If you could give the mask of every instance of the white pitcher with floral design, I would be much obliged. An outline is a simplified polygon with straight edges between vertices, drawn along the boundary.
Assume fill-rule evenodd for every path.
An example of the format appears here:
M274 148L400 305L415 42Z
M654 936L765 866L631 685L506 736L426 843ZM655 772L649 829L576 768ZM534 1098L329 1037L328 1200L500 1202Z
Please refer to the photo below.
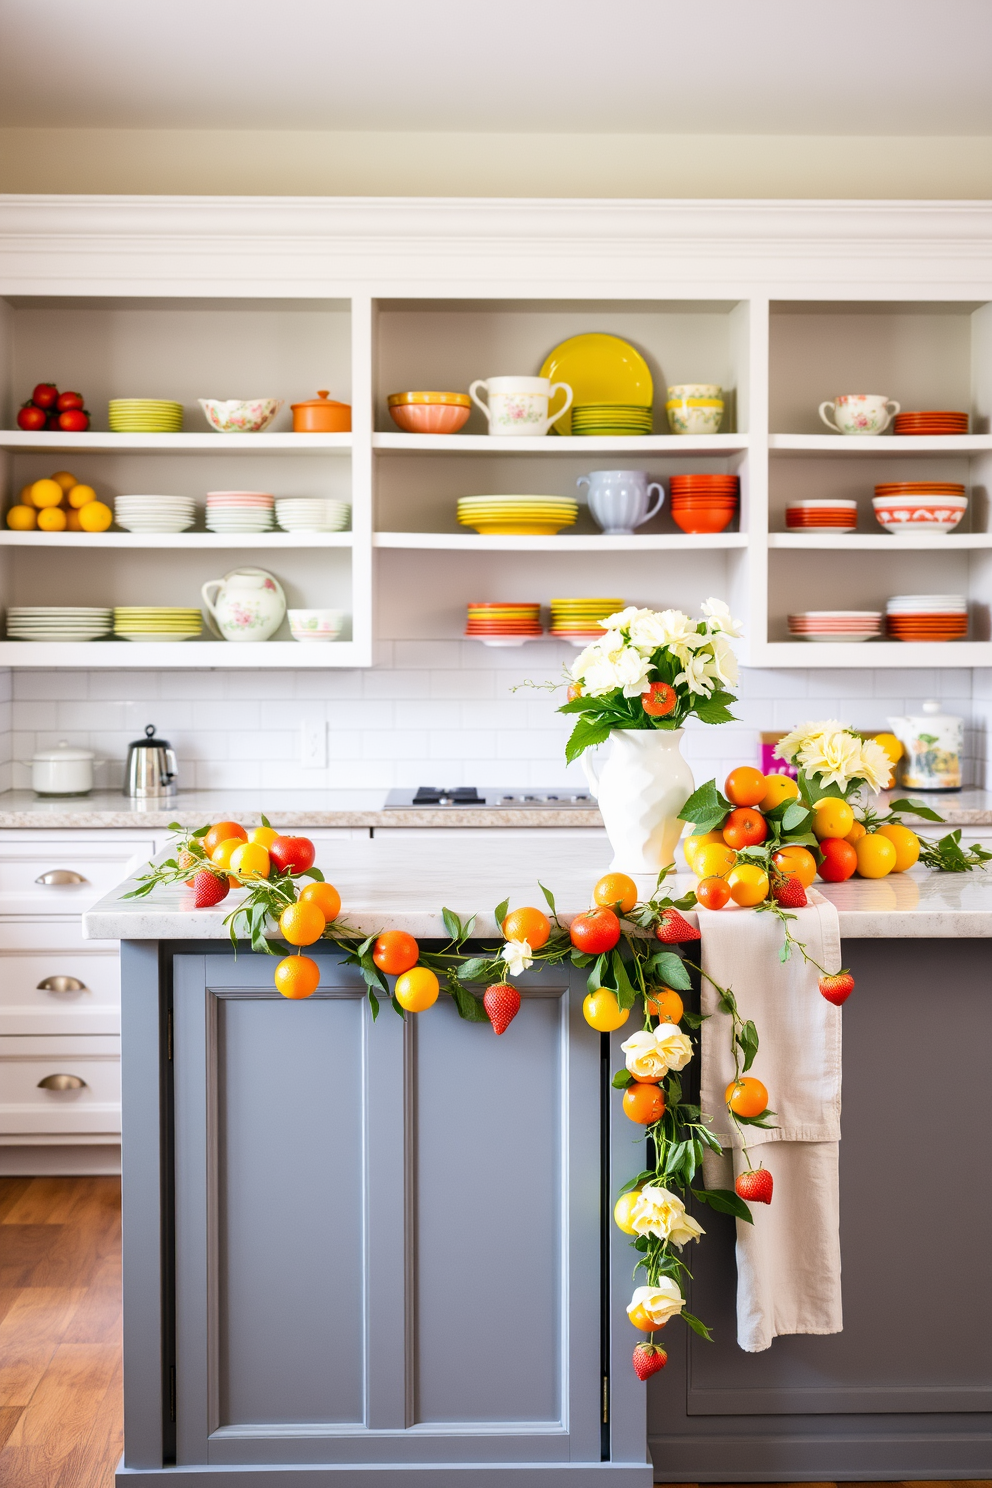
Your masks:
M232 641L263 641L272 637L280 627L286 614L286 598L279 581L267 571L258 568L247 567L230 571L221 580L209 581L202 586L202 596L210 626L221 639Z

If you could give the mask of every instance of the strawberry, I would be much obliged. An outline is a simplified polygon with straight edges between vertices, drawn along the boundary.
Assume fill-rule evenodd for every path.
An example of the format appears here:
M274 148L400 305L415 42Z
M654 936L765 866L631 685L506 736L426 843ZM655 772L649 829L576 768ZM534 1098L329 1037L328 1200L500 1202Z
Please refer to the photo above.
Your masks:
M222 878L207 870L202 870L195 874L193 881L194 899L194 907L199 909L212 907L223 900L229 892L229 883L226 877Z
M483 1006L497 1035L501 1035L516 1015L521 1005L520 994L513 987L506 983L498 983L488 987L483 997Z
M818 984L820 992L823 997L834 1005L839 1006L845 1002L854 989L855 984L853 976L845 969L836 974L820 976Z
M805 889L799 877L794 874L777 877L772 886L772 893L778 905L783 908L796 908L805 907L808 903Z
M773 1188L773 1178L770 1172L762 1167L755 1170L749 1170L736 1177L735 1190L739 1197L750 1202L771 1203Z
M679 911L671 907L662 911L659 925L656 930L656 935L658 939L666 943L677 943L687 941L699 940L701 936L699 930L692 927Z
M634 1347L632 1359L633 1367L640 1380L645 1380L665 1366L668 1359L666 1350L657 1345L646 1343L640 1343Z

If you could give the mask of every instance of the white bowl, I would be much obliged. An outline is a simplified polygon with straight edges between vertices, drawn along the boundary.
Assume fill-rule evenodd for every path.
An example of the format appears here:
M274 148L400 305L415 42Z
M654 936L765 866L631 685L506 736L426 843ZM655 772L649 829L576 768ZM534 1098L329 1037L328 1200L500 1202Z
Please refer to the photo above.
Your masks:
M284 399L262 398L243 400L221 400L200 398L199 402L210 425L216 432L248 433L261 432L271 423L283 405Z
M344 611L328 609L291 609L286 611L293 639L302 642L327 642L335 640L340 633L345 619Z

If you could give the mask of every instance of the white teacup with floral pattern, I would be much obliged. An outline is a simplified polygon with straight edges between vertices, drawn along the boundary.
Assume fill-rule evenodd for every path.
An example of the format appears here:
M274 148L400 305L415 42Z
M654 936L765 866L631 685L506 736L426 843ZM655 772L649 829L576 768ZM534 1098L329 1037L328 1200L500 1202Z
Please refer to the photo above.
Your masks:
M718 433L721 425L725 406L722 387L718 385L701 384L671 385L667 390L666 411L671 432L681 435L705 435Z
M504 376L477 380L470 385L469 392L472 399L485 415L492 435L516 437L546 436L551 425L570 409L573 399L573 390L567 383L553 383L547 378L532 376ZM565 403L549 416L549 404L559 390L566 393ZM478 396L478 389L486 389L488 396L488 404Z
M332 642L340 634L344 621L344 612L334 609L317 609L299 610L289 609L287 614L293 639L299 642Z
M824 401L819 407L820 418L832 430L847 435L876 435L882 433L888 426L892 418L900 412L900 404L884 395L850 394L838 396L832 401ZM828 408L832 414L832 418L827 415Z

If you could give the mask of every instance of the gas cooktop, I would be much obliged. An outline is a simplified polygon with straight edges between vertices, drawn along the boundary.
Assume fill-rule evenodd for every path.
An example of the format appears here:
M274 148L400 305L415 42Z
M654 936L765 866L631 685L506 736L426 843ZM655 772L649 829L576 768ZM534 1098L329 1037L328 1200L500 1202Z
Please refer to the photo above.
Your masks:
M415 790L397 789L390 791L385 802L387 808L415 809L441 807L463 808L470 807L508 809L518 808L523 809L547 808L558 809L597 809L595 800L586 792L566 788L485 788L481 791L475 787L442 788L424 786Z

